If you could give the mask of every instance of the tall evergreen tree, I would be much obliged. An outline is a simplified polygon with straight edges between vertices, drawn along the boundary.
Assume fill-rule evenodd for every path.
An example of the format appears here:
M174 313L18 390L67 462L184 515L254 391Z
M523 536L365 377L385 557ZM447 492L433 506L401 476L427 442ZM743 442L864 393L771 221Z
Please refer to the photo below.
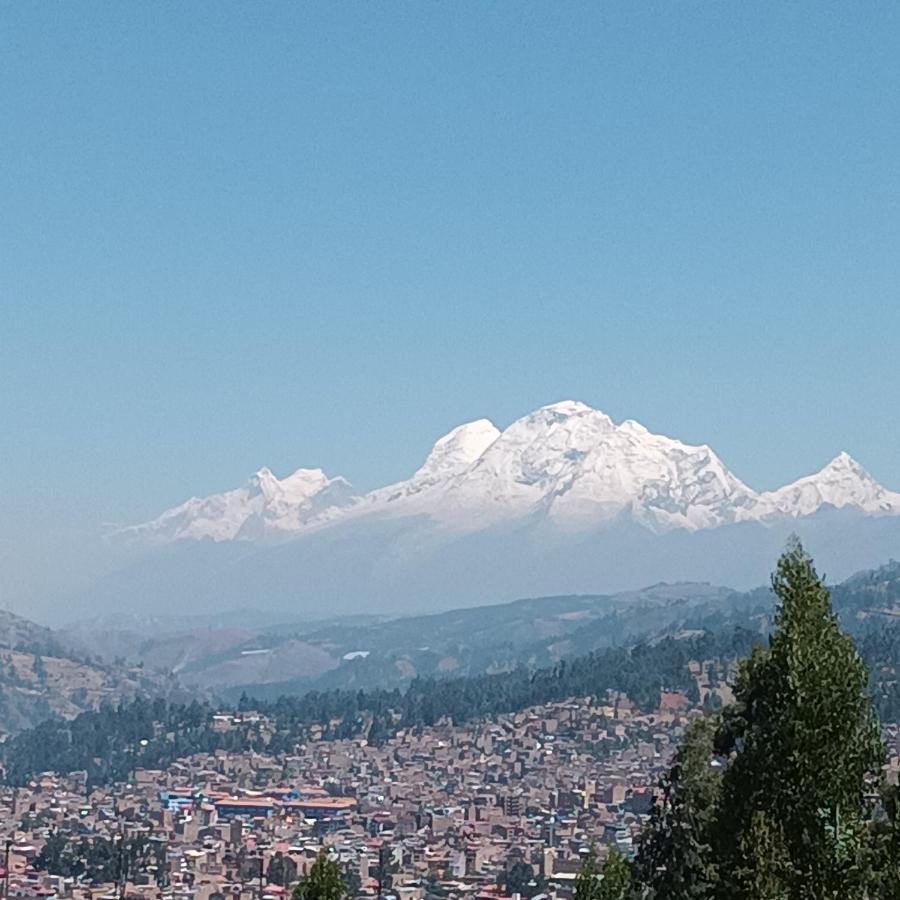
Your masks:
M780 823L774 822L764 813L758 812L752 815L749 829L741 836L740 851L745 862L743 869L733 878L723 880L727 883L738 881L744 883L747 895L755 900L785 900L793 874L785 842L784 833Z
M879 728L866 692L867 672L849 637L842 633L831 608L830 595L799 542L794 540L779 560L772 584L777 598L775 629L767 650L757 649L740 668L734 687L736 703L726 711L718 748L732 757L723 781L723 810L718 831L724 879L719 896L731 900L777 897L781 900L851 900L868 896L866 813L864 802L867 775L878 770L885 756Z
M714 765L713 740L718 723L718 719L705 717L696 720L687 728L671 768L661 781L662 797L651 813L650 819L641 836L633 869L639 897L649 900L705 900L714 896L718 878L714 841L721 782L720 769Z

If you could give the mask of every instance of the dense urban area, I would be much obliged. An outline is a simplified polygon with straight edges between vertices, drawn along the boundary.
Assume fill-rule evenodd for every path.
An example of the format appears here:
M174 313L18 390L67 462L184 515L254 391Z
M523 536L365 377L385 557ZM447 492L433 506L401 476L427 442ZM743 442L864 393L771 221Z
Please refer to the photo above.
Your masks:
M443 724L401 731L377 746L366 740L311 740L283 754L220 751L183 758L163 770L136 768L128 782L88 789L86 772L40 775L23 787L5 789L2 802L10 897L144 898L169 897L184 900L282 898L325 846L339 861L351 886L359 896L390 895L410 900L428 896L490 898L545 895L568 898L587 851L594 844L602 861L610 847L633 856L634 842L656 799L658 783L689 720L701 715L683 693L665 693L653 713L640 712L624 695L572 699L465 726ZM253 725L262 736L270 726L264 715L248 711L215 716L215 728L225 734ZM886 776L895 785L900 771L900 733L894 725L884 730L891 751Z
M187 757L162 770L136 769L131 781L87 791L85 772L60 777L49 774L4 795L10 854L10 895L105 896L241 897L278 896L311 864L322 845L332 848L362 895L388 890L400 898L420 898L427 894L481 896L569 892L584 853L592 841L631 853L633 839L653 802L654 788L691 713L684 695L670 694L653 714L638 713L625 696L610 696L602 704L588 698L544 706L470 726L439 725L400 732L377 747L365 740L313 740L279 756L221 751ZM238 717L218 715L214 724L224 733L252 723L265 733L266 719L248 710ZM140 846L132 868L116 869L116 847L124 840L129 852ZM110 852L96 859L85 847L96 835L108 842ZM517 863L529 866L529 877L504 884L504 874L524 871ZM69 838L60 850L56 835ZM85 879L95 886L78 891Z

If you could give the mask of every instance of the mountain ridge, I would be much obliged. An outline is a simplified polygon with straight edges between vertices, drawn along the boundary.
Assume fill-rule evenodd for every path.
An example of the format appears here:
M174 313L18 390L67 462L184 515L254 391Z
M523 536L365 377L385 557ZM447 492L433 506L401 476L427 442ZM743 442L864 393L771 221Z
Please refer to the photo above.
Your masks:
M404 686L414 678L471 675L546 665L635 641L649 641L687 629L718 628L725 622L764 631L771 620L774 597L769 587L758 586L746 591L707 582L659 582L642 588L606 594L568 594L520 597L515 600L421 614L360 621L351 617L318 622L301 616L272 625L261 624L266 614L244 610L240 629L234 612L217 625L172 619L173 627L161 629L155 636L132 632L127 641L115 642L97 620L66 631L89 643L92 653L109 653L112 646L133 663L154 661L166 667L187 647L192 651L189 664L176 666L185 684L208 690L219 690L235 699L245 690L271 695L337 687ZM890 562L829 585L838 612L855 632L892 623L900 612L900 563Z
M692 445L652 432L631 418L616 424L607 414L571 399L541 407L501 430L485 418L458 426L436 441L424 464L408 479L358 495L343 476L328 477L322 469L299 469L282 479L263 467L240 488L186 501L148 522L113 529L114 538L150 543L196 540L265 542L291 539L359 519L422 516L447 531L467 533L536 516L563 532L583 532L626 517L652 532L708 530L730 524L805 518L827 507L857 510L868 516L900 516L900 494L884 488L844 450L819 471L771 491L756 492L733 474L707 444Z
M74 645L68 630L57 631L5 610L0 610L0 739L30 727L51 716L71 717L106 702L117 703L149 692L155 695L180 695L180 689L170 676L157 670L111 658L101 660L96 650L89 652Z

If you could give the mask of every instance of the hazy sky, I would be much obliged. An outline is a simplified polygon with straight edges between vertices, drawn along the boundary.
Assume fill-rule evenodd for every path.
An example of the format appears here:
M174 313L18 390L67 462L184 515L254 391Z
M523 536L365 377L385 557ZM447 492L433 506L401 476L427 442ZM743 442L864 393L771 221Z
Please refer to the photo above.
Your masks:
M365 489L411 473L436 437L462 421L486 415L502 426L538 405L570 397L685 440L710 443L739 477L763 490L813 470L846 448L888 486L900 490L900 8L894 3L217 3L2 3L0 19L0 597L22 613L94 563L90 540L103 520L141 521L188 496L236 486L264 463L281 475L299 466L321 466Z

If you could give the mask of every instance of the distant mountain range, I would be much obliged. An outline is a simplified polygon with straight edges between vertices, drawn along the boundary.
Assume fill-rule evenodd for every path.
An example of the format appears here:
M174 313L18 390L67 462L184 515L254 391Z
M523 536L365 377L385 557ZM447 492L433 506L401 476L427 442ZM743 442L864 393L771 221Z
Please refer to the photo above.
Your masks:
M825 507L857 510L868 515L900 515L900 494L881 487L848 453L841 453L819 472L770 492L756 492L734 476L708 446L693 446L651 432L632 419L617 425L605 414L577 401L565 401L538 409L501 431L485 419L459 426L436 442L424 464L410 479L358 496L343 477L329 478L321 469L301 469L280 480L264 467L243 487L203 498L193 498L148 523L116 530L116 536L153 542L201 539L259 541L295 537L360 519L422 516L454 532L474 532L502 523L541 518L566 531L584 531L626 516L652 532L707 529L732 523L806 517Z
M393 618L349 617L314 623L300 618L276 622L253 610L238 611L217 619L112 617L69 627L61 639L98 655L119 655L131 663L174 670L182 684L236 699L242 691L271 699L281 694L336 687L362 688L403 686L416 677L452 677L509 671L518 667L538 668L607 648L674 635L689 635L700 629L719 631L737 626L763 632L771 622L773 595L766 587L744 592L702 583L661 584L617 594L538 597L429 615ZM833 602L847 629L858 635L871 626L882 631L890 622L900 626L900 562L857 574L832 588Z
M688 638L705 631L728 636L736 627L763 634L771 623L773 596L766 587L744 592L702 583L659 584L623 593L536 597L427 615L397 617L353 616L314 620L303 614L282 618L252 609L208 616L117 613L52 630L0 610L0 736L20 731L53 714L71 717L83 710L140 695L183 699L194 696L236 700L244 691L261 698L333 688L364 689L402 687L417 677L443 678L507 672L520 667L536 669L609 648L654 642L665 637ZM833 603L844 627L859 638L873 634L893 647L900 622L900 563L894 562L856 575L832 587Z
M773 491L756 492L731 473L710 447L690 445L652 432L632 420L618 423L581 402L565 401L540 408L501 431L485 419L462 425L437 441L424 463L409 479L358 496L346 479L303 468L282 480L263 468L242 487L183 503L147 523L112 529L108 537L130 561L72 603L99 610L205 612L250 606L307 615L431 611L537 594L614 592L657 581L707 581L745 587L763 582L786 537L796 529L829 573L839 578L900 554L900 495L881 486L848 454L841 453L819 472Z
M315 623L298 619L271 623L253 610L231 615L224 621L178 618L153 620L118 616L87 621L66 629L65 640L83 652L122 657L131 663L172 670L183 684L235 699L245 690L262 697L333 687L400 687L415 677L443 677L507 671L522 666L537 667L623 643L631 639L668 633L713 616L717 622L753 608L767 609L771 602L765 590L751 596L706 584L661 584L635 591L609 595L583 595L533 598L430 615L393 618L349 617Z

